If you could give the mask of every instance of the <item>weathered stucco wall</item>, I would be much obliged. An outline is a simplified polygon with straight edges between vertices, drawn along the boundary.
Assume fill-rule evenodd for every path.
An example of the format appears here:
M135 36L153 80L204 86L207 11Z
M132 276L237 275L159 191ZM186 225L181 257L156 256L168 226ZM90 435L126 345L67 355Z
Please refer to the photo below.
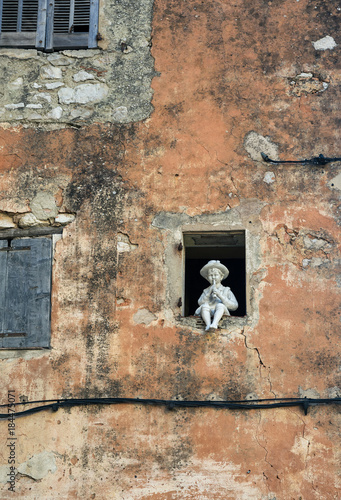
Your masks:
M63 238L56 243L53 270L51 350L1 351L2 401L7 403L7 390L15 390L16 401L74 397L128 397L178 399L247 399L283 397L340 397L339 249L340 162L321 167L305 165L270 165L261 161L261 150L273 158L292 159L340 155L339 109L340 91L339 25L340 11L334 1L304 0L214 2L155 0L151 50L141 42L150 36L147 19L151 20L151 1L131 6L125 24L104 15L115 8L128 9L128 3L106 2L101 11L105 43L102 50L85 54L86 67L112 69L103 75L88 69L91 85L107 85L108 93L102 104L62 105L58 100L59 89L81 85L71 77L80 72L84 61L73 54L59 54L68 64L57 66L44 55L34 55L32 60L3 56L11 76L3 90L4 121L0 134L0 219L3 229L20 226L21 216L33 213L35 224L59 225L56 214L62 214ZM338 498L340 486L340 413L338 405L310 407L307 417L300 408L242 411L203 409L170 410L137 406L82 407L16 418L16 493L7 492L7 422L1 422L0 477L3 487L1 498L83 498L135 500L206 499L308 500ZM245 229L247 236L248 316L231 318L214 334L205 334L192 319L182 318L177 296L182 283L179 237L185 228ZM18 126L18 108L10 111L6 103L28 102L31 91L52 95L48 113L60 105L63 113L60 118L35 109L43 118L32 119L23 112L25 127ZM47 91L45 79L37 76L45 65L64 70L60 88ZM123 78L131 79L134 72L138 101L120 87ZM70 126L75 108L91 112L77 128ZM124 36L128 45L142 50L122 53L119 45ZM128 110L125 119L115 119L114 110L124 105ZM8 100L14 81L21 75L23 81ZM151 114L149 82L158 71L152 82L154 110ZM36 210L38 198L51 217ZM32 64L37 70L33 79L26 69Z

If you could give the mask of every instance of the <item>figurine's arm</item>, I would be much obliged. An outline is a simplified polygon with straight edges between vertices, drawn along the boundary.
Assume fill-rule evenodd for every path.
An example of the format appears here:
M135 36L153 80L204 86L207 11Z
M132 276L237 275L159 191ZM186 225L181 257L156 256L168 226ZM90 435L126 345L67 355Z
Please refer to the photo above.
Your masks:
M198 300L199 307L200 306L205 303L208 303L209 301L209 297L210 293L208 293L205 289Z
M231 288L225 287L224 286L224 290L222 292L217 289L214 291L215 295L219 298L226 307L228 310L235 311L238 307L238 303L234 295L230 289Z

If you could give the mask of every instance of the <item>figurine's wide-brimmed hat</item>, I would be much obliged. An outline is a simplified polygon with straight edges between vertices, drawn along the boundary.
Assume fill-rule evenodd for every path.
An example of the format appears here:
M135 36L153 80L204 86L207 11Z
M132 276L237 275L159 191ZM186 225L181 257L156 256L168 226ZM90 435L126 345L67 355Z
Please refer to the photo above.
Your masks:
M226 278L229 274L229 270L222 264L221 264L219 260L211 260L201 269L200 274L206 279L208 279L208 271L213 268L216 268L220 270L223 275L223 276L222 280Z

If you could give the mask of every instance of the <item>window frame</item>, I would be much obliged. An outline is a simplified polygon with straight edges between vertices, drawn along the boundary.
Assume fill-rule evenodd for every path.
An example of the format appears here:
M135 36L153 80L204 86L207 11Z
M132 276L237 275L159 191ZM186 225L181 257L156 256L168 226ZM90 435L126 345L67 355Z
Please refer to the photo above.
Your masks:
M52 52L56 50L97 48L98 27L99 13L99 0L90 0L90 9L89 32L69 33L54 33L53 28L54 10L55 0L38 0L37 30L30 32L26 31L6 32L1 32L2 10L3 0L0 0L0 47L25 48L35 48L47 52Z
M230 273L230 277L223 282L224 286L231 286L232 291L236 297L239 305L236 311L231 311L231 317L237 317L242 318L247 316L247 295L246 272L246 233L245 229L221 230L213 230L207 231L183 231L182 237L183 253L183 282L182 305L182 317L192 317L197 306L197 301L203 289L209 285L205 279L200 276L200 268L210 260L219 260L229 268ZM188 281L190 274L198 285L200 283L198 291L198 296L191 295L195 293L192 286ZM191 262L197 261L196 267L200 263L195 275L188 268ZM233 260L238 260L238 268L236 272L232 265ZM190 309L190 302L192 306Z

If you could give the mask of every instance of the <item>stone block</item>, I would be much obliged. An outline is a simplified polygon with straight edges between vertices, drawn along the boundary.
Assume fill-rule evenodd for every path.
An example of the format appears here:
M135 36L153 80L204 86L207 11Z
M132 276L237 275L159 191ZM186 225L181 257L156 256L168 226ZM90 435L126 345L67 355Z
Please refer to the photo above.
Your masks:
M6 56L11 58L24 59L30 59L34 58L35 59L39 57L38 54L37 50L31 49L16 49L4 48L0 50L0 57L2 56Z
M60 119L63 113L63 109L59 106L55 108L54 108L47 114L47 118L56 119Z
M104 84L84 84L73 88L68 87L60 89L58 93L59 102L63 104L73 104L71 103L86 104L92 102L98 102L105 98L108 94L108 87Z
M57 215L55 219L55 223L57 223L63 225L69 224L75 220L75 216L73 214L61 213Z
M47 220L50 218L55 218L58 213L58 209L56 205L54 196L48 192L38 192L31 202L30 207L34 216L40 220Z
M53 53L47 57L48 62L52 64L54 66L67 66L71 64L72 62L73 61L64 56L58 53Z
M51 66L45 66L41 68L41 77L45 79L58 79L62 78L62 70L59 68Z
M124 121L126 120L128 115L128 111L126 107L125 106L122 106L115 108L112 116L115 121Z
M53 83L48 83L45 85L46 89L51 90L58 88L65 85L63 84L65 83L59 82L51 82Z
M40 221L31 213L26 213L20 218L18 222L18 226L21 228L25 228L34 227L40 225Z
M25 104L21 102L22 103L14 103L8 104L4 106L7 109L13 109L24 108L25 106Z
M0 213L0 230L3 229L8 229L16 227L11 217L5 214Z
M73 80L76 82L80 82L88 80L92 80L94 79L94 75L87 72L83 70L81 70L73 76Z

